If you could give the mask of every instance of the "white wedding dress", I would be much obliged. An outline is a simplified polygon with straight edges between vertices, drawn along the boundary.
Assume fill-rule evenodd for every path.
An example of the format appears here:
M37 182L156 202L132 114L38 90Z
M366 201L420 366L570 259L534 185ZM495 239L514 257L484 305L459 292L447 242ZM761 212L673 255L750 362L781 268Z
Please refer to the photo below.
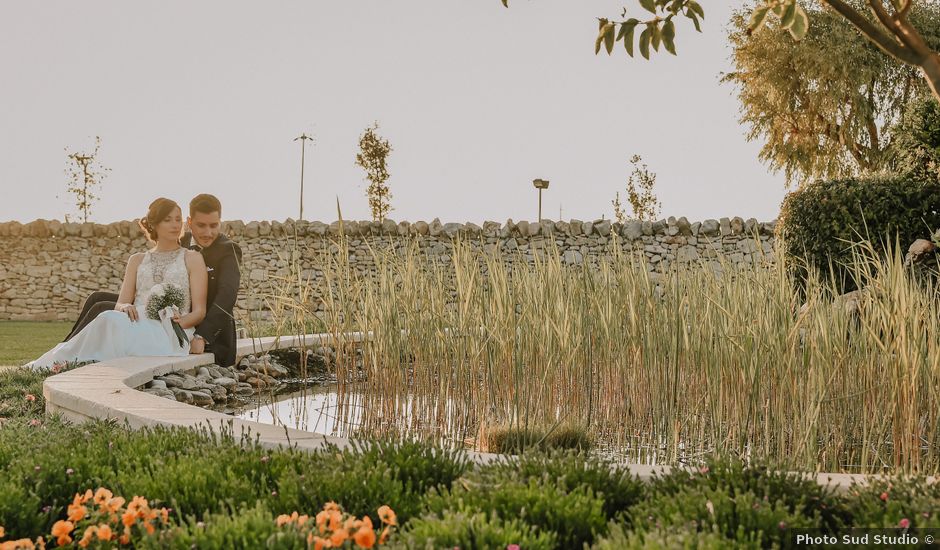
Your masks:
M61 343L25 367L32 369L52 368L54 364L75 361L100 361L129 356L184 356L189 354L189 344L184 341L181 345L171 326L167 309L161 316L162 320L149 319L147 313L147 303L155 289L162 292L162 287L171 284L181 288L185 297L181 315L189 313L191 309L191 298L188 272L185 263L185 247L177 251L167 252L147 252L137 270L136 283L136 293L133 303L138 312L138 321L132 321L126 313L112 310L101 313L69 341ZM184 329L190 340L196 329Z

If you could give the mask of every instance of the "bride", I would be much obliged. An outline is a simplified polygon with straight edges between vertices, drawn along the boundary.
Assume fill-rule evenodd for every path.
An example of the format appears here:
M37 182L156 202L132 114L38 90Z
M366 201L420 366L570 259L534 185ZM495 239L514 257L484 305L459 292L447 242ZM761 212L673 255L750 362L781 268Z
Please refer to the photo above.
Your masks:
M73 361L94 362L129 356L186 356L189 352L189 343L176 336L169 319L177 322L189 339L194 335L195 327L205 318L208 277L206 267L201 253L180 247L179 241L182 231L182 216L180 207L171 199L157 198L150 206L146 216L138 222L154 246L146 252L133 254L128 261L118 300L114 310L103 312L70 340L59 344L26 367L33 369L51 368L54 364ZM160 319L148 318L148 302L152 294L158 294L171 285L181 288L184 302L178 311L164 309Z

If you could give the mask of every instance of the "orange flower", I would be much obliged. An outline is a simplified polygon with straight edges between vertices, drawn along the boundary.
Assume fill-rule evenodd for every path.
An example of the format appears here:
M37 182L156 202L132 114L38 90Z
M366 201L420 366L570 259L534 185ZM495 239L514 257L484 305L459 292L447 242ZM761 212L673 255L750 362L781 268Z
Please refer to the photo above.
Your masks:
M148 522L144 524L144 526L148 534L153 534L155 531L155 527L150 523Z
M149 509L148 501L144 497L138 496L133 496L131 503L127 506L127 510L141 517L143 517L141 513Z
M69 543L73 540L69 535L74 529L74 523L67 521L59 520L53 525L52 532L52 536L57 537L57 543L59 546L63 546Z
M332 548L332 543L327 539L322 538L318 536L315 536L311 533L308 537L308 544L313 544L314 550L321 550L325 548Z
M349 533L344 529L337 529L331 534L330 541L333 546L341 546L349 537Z
M114 513L118 512L124 505L126 501L123 497L116 497L108 500L102 507L102 509L108 511L106 512Z
M99 488L95 493L93 497L94 503L100 506L104 506L113 496L113 493L105 488Z
M164 523L168 522L168 511L165 507L160 510L161 514L161 518Z
M130 542L130 535L126 533L122 534L119 538L119 543L123 545L125 544L129 544Z
M394 511L387 505L384 505L378 508L378 516L380 520L384 523L388 525L397 525L397 517Z
M99 539L103 541L111 540L113 534L112 530L110 526L106 524L99 524L97 534Z
M28 549L30 550L36 548L32 540L28 538L24 538L22 539L8 541L0 543L0 550L21 550ZM40 539L36 539L41 541L41 536Z
M4 538L5 536L5 532L4 527L0 526L0 538Z
M323 509L327 511L341 511L341 509L339 505L335 502L334 501L330 501L325 504Z
M324 510L320 512L316 515L316 524L322 534L325 530L326 524L328 520L330 515L329 511Z
M298 514L295 510L292 515L283 514L278 516L276 520L276 526L280 527L293 521L297 519Z
M336 531L341 529L342 519L342 515L340 511L334 510L329 512L329 518L328 529L331 531Z
M309 519L309 515L300 515L300 516L296 518L296 523L297 523L299 527L303 527Z
M354 541L359 547L366 548L372 548L376 541L376 537L370 518L365 516L359 529L355 532L353 537Z
M136 514L130 511L125 511L121 517L123 525L128 528L136 523Z
M89 489L83 494L85 495L80 495L76 494L76 498L80 498L80 504L84 504L89 500L93 499L93 494L91 490Z
M87 547L96 534L97 534L98 528L97 526L90 526L86 528L86 529L82 538L78 543L79 546L83 548Z
M87 511L86 507L79 504L74 503L68 506L68 520L71 521L76 522L80 521L86 517Z
M379 538L378 542L380 545L385 544L389 536L391 527L390 526L386 526L383 530Z

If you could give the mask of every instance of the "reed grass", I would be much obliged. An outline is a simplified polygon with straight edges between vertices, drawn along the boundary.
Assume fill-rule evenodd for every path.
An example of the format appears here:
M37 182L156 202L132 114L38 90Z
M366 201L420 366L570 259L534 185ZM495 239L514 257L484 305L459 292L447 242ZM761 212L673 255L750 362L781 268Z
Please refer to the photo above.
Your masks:
M606 254L574 266L564 263L551 239L533 251L533 258L510 256L459 239L441 255L429 254L419 241L402 239L369 252L374 271L352 269L347 244L342 236L332 248L291 253L296 264L271 301L285 327L310 322L316 303L322 303L321 323L337 338L338 424L355 416L360 422L355 433L409 435L453 447L475 437L484 426L545 429L560 423L579 425L591 433L599 449L634 462L666 464L697 463L713 455L770 460L811 471L896 472L940 472L938 417L940 413L940 300L933 284L912 277L895 248L879 255L871 244L857 245L852 267L866 288L860 316L830 304L835 283L816 276L805 283L807 311L799 312L802 302L783 262L740 268L723 261L682 265L655 273L613 239ZM344 332L371 332L373 339L361 345L361 372L355 363L356 343L343 341ZM313 264L321 277L302 277L302 266Z

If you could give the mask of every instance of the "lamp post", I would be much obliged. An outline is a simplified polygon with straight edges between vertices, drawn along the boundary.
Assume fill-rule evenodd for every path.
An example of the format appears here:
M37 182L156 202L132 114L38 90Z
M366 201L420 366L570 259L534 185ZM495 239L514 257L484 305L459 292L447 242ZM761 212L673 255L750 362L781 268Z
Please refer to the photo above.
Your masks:
M301 174L300 197L300 207L299 220L303 220L303 195L304 173L304 166L305 146L307 140L313 140L313 138L303 133L302 135L294 139L294 141L301 140L302 142L302 159Z
M538 189L538 194L539 198L538 203L538 222L541 223L542 197L542 190L547 189L549 185L549 181L541 179L534 179L533 182L534 187Z

